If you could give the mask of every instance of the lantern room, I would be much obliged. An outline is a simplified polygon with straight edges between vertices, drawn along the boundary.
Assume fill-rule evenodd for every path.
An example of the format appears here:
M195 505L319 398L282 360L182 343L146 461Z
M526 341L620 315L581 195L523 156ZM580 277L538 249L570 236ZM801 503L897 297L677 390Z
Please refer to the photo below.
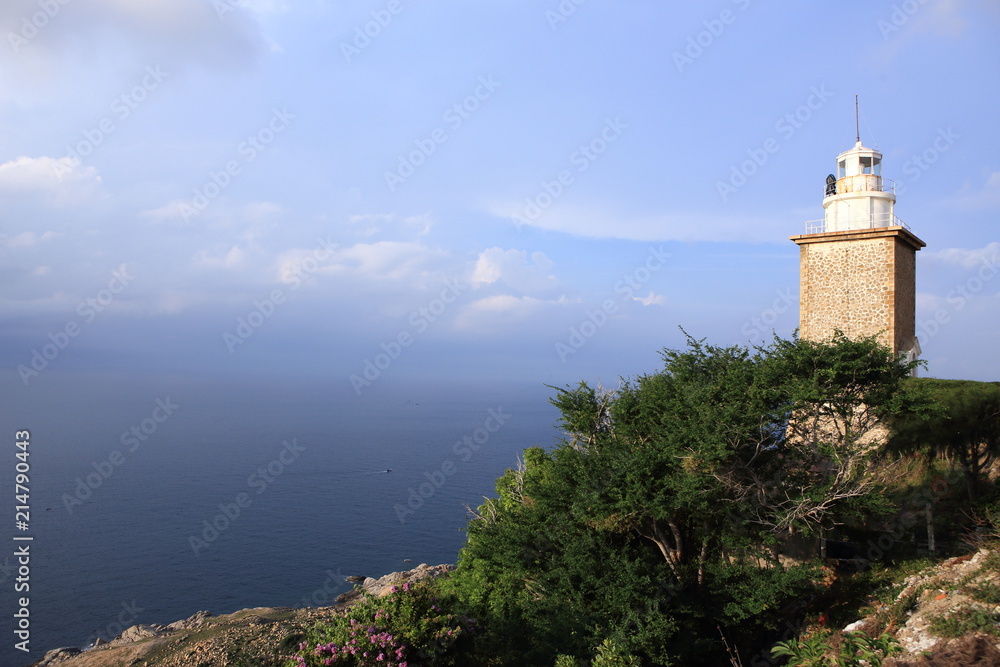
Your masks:
M882 155L876 150L866 147L858 140L854 147L838 155L836 163L836 174L831 174L827 177L823 203L825 213L823 223L810 232L832 232L900 226L905 226L894 215L895 194L893 181L882 178Z

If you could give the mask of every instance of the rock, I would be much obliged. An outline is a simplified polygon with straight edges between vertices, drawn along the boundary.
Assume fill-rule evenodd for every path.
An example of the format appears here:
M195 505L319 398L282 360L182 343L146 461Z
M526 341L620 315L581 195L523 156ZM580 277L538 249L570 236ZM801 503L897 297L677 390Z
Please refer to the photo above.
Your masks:
M354 575L346 577L346 581L350 583L360 583L364 582L367 577L360 575Z
M335 601L341 604L353 601L361 597L361 592L356 590L352 590L338 595Z
M73 647L62 647L46 652L41 662L41 665L47 665L63 661L81 653L80 649Z
M407 582L412 584L427 579L431 579L443 576L455 569L455 565L440 565L432 566L422 563L412 570L391 573L378 579L366 578L362 586L363 593L377 597L383 597L391 593L393 587L401 588Z
M860 629L865 624L865 620L861 619L850 624L845 627L843 631L844 633L848 633L853 632Z
M139 624L130 627L109 643L116 643L118 644L136 642L147 638L159 636L165 630L162 626Z
M197 612L188 618L183 620L172 623L167 626L168 629L173 630L196 629L205 625L208 623L208 619L212 617L211 611L202 610Z

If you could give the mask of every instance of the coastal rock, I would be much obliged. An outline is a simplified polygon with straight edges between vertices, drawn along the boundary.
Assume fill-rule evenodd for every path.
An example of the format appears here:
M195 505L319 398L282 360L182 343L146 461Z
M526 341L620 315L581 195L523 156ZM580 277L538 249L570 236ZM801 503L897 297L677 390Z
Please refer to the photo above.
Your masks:
M336 597L335 602L339 604L345 604L354 601L361 597L362 593L357 590L352 590L341 594Z
M142 624L138 624L128 628L117 637L107 643L112 645L119 644L133 643L141 640L159 636L169 631L166 627L154 624L150 625Z
M114 667L191 667L197 665L207 667L243 667L247 665L281 665L291 653L294 642L316 623L326 623L343 616L354 602L364 596L378 596L390 594L392 586L443 576L455 569L453 565L430 566L423 564L410 571L390 574L377 579L365 578L362 582L368 587L343 594L350 597L345 603L319 608L251 608L220 616L203 611L165 626L154 624L133 626L111 641L84 651L74 648L62 648L49 651L43 659L34 663L33 667Z
M44 656L41 663L47 665L62 662L82 652L80 649L73 647L63 647L48 651Z
M432 579L444 576L455 569L455 565L442 565L430 566L424 563L412 570L392 573L377 579L367 578L362 585L363 593L377 597L384 597L392 592L393 587L401 587L406 583L414 584L425 579Z
M205 625L213 615L208 611L203 610L197 612L189 618L171 623L166 627L171 630L175 630L196 629Z

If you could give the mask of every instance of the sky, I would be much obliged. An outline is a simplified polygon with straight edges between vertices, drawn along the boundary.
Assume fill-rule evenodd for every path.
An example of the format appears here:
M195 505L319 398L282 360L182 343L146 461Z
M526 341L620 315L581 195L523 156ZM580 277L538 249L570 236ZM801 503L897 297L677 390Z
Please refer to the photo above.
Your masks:
M896 213L928 246L917 254L917 330L931 377L1000 380L1000 254L999 5L983 0L912 0L868 3L662 2L651 0L437 0L5 0L0 11L0 378L10 392L44 385L50 375L111 373L224 378L321 378L360 395L385 382L604 383L659 367L659 349L683 347L685 333L727 346L791 335L798 323L798 248L788 238L822 215L823 180L855 138L854 95L860 96L860 139L883 152L883 174L897 183Z

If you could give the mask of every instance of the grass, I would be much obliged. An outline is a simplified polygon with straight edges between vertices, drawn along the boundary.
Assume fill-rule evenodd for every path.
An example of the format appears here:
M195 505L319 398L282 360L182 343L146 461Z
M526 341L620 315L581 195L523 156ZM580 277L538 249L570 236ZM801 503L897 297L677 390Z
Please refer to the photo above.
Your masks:
M930 617L930 631L939 636L947 638L959 637L968 633L982 632L996 636L1000 636L1000 614L978 607L966 607L947 613Z

